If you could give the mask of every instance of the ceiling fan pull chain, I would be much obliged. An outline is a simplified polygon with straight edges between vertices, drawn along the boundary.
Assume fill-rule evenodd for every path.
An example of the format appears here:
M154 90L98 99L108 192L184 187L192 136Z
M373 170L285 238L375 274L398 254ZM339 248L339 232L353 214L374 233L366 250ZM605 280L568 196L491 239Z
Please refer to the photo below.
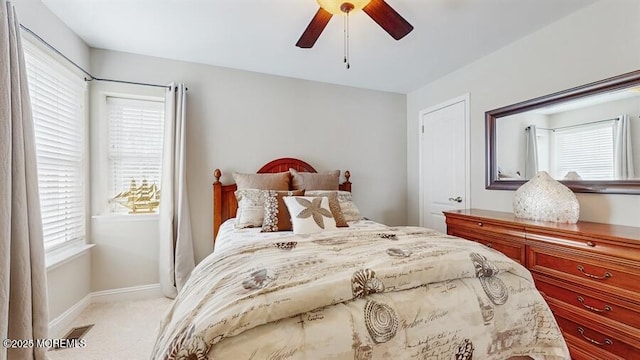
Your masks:
M347 19L347 15L346 12L343 16L343 62L346 63L347 63L347 54L346 50L347 34L346 36L347 31L347 27L346 23Z
M347 18L348 14L344 12L343 19L343 61L346 65L348 60L347 57Z
M346 69L350 69L349 56L349 11L346 11L345 14L344 38L344 62L346 65Z

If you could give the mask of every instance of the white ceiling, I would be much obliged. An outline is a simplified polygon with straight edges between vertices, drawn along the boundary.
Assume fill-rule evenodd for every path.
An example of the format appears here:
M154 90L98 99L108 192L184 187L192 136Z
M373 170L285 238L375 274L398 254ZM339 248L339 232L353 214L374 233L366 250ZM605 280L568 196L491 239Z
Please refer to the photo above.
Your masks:
M385 0L415 27L403 40L395 41L361 10L350 17L350 49L351 67L348 71L343 64L343 19L337 15L333 17L312 49L300 49L294 45L319 7L315 0L41 0L53 12L91 47L214 65L258 72L399 93L407 93L462 66L490 53L591 3L596 0ZM109 74L96 74L105 77Z

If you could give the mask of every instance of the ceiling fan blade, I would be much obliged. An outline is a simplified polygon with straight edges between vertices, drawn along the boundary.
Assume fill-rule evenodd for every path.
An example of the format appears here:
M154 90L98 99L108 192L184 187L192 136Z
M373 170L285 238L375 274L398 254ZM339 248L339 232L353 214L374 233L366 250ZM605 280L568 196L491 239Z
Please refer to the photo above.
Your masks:
M311 48L315 43L328 23L332 16L333 15L322 8L319 9L301 36L296 44L297 47L304 48Z
M387 32L396 40L399 40L405 36L413 30L413 26L408 22L383 0L371 0L369 4L362 9L367 14Z

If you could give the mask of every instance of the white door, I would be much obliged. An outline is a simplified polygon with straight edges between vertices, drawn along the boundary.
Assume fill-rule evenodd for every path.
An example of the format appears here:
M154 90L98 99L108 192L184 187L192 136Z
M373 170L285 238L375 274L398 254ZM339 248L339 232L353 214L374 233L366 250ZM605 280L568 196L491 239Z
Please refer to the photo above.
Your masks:
M468 208L469 180L469 122L468 109L469 97L466 95L435 107L420 112L420 206L421 226L430 228L446 233L446 225L443 211Z

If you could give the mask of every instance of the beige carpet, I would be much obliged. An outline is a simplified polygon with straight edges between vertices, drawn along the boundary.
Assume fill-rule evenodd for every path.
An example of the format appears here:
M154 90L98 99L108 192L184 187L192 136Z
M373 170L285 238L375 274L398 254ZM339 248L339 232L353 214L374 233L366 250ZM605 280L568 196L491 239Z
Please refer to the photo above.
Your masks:
M54 350L46 352L51 360L99 360L116 359L120 360L127 359L134 360L141 359L148 359L158 330L159 322L172 303L172 299L162 298L123 302L99 303L90 304L74 321L72 327L94 324L84 337L86 341L86 347L69 349Z

